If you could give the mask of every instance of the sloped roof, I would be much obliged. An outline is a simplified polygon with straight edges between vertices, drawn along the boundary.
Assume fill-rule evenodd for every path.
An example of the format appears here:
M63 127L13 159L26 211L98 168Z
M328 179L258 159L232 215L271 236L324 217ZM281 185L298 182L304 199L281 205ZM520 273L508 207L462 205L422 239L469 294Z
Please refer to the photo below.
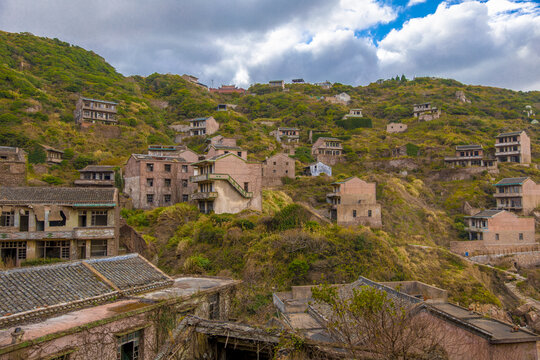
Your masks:
M48 151L52 151L55 152L64 153L64 151L51 147L47 145L41 145L41 147L44 147L42 148Z
M116 205L116 188L97 188L55 187L0 187L0 203L3 204L105 204Z
M484 210L472 216L467 217L469 218L490 218L500 213L506 211L504 210L493 209L491 210Z
M350 177L340 181L337 181L331 184L342 184L347 182L351 180L356 178L361 181L364 182L366 181L362 180L355 176L351 176L353 177Z
M496 138L510 136L514 136L519 135L523 132L525 131L523 130L518 131L505 133L502 133L496 136Z
M219 144L211 144L207 147L214 147L215 149L232 150L244 150L240 147L236 146L231 146Z
M80 170L77 171L81 172L114 172L114 168L113 166L105 165L89 165L84 168Z
M320 137L316 140L322 139L320 140L329 141L336 141L341 142L342 140L336 138L330 137Z
M515 178L505 178L496 183L495 186L499 186L516 185L520 185L524 183L527 179L530 179L527 177L517 177Z
M483 149L482 145L470 144L472 145L460 145L456 146L456 150L481 150Z
M4 153L8 152L15 153L17 152L17 147L1 146L0 147L0 152Z
M82 100L97 102L102 103L106 103L116 105L118 105L118 103L116 102L101 100L89 98L82 97Z
M186 162L188 161L178 155L161 155L139 154L133 154L131 155L134 159L138 160L142 160L163 161L169 161L182 162Z

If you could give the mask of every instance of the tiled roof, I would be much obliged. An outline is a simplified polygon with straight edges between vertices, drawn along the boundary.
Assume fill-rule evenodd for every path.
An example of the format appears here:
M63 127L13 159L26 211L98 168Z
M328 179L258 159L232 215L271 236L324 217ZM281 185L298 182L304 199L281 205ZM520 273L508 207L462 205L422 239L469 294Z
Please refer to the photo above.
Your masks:
M505 133L502 133L496 136L496 138L510 136L514 136L519 135L524 131L522 130L518 131Z
M64 153L64 151L57 149L54 148L46 145L41 145L42 148L46 150L55 152Z
M4 153L8 152L13 153L17 152L17 148L16 147L0 146L0 152Z
M218 144L210 144L209 147L214 147L215 149L232 150L241 150L243 149L237 146L230 146Z
M299 131L299 128L291 127L278 127L278 130L292 130Z
M528 179L528 177L518 177L514 178L505 178L501 180L497 183L496 182L495 186L517 185L520 185Z
M95 188L41 187L0 187L0 203L3 204L105 204L116 204L116 189L112 188Z
M481 150L483 149L482 145L470 144L472 145L460 145L456 146L456 150Z
M198 117L200 118L195 118L187 120L190 122L199 121L200 121L208 119L210 117Z
M327 141L336 141L341 142L341 140L336 138L328 137L320 137L317 139L321 139Z
M484 210L474 215L469 217L470 218L489 218L494 216L500 213L506 211L504 210L498 210L492 209L494 210Z
M109 104L118 105L118 103L110 101L100 100L89 98L87 98L83 97L82 100L90 101L94 102L105 103Z
M131 156L137 160L142 160L163 161L173 161L182 162L186 162L188 161L179 156L167 155L159 155L139 154L132 154L133 155Z
M84 168L78 171L81 172L112 172L114 171L114 167L113 166L105 165L89 165Z

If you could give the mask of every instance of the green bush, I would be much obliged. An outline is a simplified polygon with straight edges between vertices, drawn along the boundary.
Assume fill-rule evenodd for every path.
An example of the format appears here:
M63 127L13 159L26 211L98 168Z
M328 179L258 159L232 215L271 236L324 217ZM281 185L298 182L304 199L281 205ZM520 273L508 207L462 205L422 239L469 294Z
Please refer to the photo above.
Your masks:
M197 233L195 235L195 241L202 242L212 244L220 243L223 239L224 233L225 235L225 230L219 227L215 227L210 223L203 223L199 228Z
M41 180L51 185L59 185L63 183L63 181L61 178L51 175L47 174L42 176Z
M293 282L297 283L305 279L306 276L309 270L309 264L303 259L294 259L294 260L290 262L287 269L289 277L293 280Z
M30 151L28 153L28 162L34 164L38 164L45 163L46 161L46 154L42 147L39 145L34 145Z
M0 124L3 125L10 125L21 124L22 122L20 118L10 113L5 113L1 115L0 116Z
M308 221L309 221L310 215L305 208L300 205L296 204L290 204L285 207L274 215L274 216L269 222L268 226L271 230L278 231L282 231L286 230L300 227Z
M351 130L359 128L371 128L373 127L372 120L368 118L363 117L361 118L354 117L352 118L348 118L336 121L336 125L343 128L347 130Z
M78 170L83 168L89 165L95 164L97 160L93 157L88 155L80 155L74 160L73 164L74 168Z
M419 147L416 145L411 143L407 143L406 146L406 152L408 156L416 157L419 153Z

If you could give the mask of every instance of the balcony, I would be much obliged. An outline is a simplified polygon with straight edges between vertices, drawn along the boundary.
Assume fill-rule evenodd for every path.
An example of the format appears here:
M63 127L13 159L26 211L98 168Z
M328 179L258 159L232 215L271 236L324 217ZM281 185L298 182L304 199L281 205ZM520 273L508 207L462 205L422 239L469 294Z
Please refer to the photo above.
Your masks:
M194 183L210 181L219 180L223 180L228 182L234 188L244 197L249 198L253 198L253 193L245 190L228 174L223 174L211 173L209 174L203 174L190 177L190 181Z
M523 206L519 204L510 205L502 204L498 204L497 207L497 209L512 210L522 210L523 208Z
M55 239L103 239L114 238L115 234L115 227L107 226L101 227L87 227L75 228L71 230L59 231L39 231L17 232L12 232L0 233L0 240L32 240Z
M521 143L518 141L513 141L511 142L505 142L495 143L495 147L511 146L515 145L519 145Z
M333 192L331 193L327 193L326 196L327 198L331 197L329 198L336 197L340 197L341 195L341 193L337 192Z
M487 232L488 230L488 228L486 227L478 227L472 226L474 227L465 227L465 231L472 232Z
M191 195L191 200L212 200L216 198L217 198L218 194L217 192L199 192Z
M521 151L519 150L515 150L511 151L501 152L497 152L496 151L495 156L505 156L520 155L521 153Z
M522 199L520 198L524 195L520 192L519 193L513 192L506 192L504 193L495 193L494 196L496 198L510 198L515 197L513 198Z
M447 161L457 161L464 160L462 161L473 160L483 160L483 156L477 155L479 156L466 156L460 157L462 156L452 157L445 157L444 160Z

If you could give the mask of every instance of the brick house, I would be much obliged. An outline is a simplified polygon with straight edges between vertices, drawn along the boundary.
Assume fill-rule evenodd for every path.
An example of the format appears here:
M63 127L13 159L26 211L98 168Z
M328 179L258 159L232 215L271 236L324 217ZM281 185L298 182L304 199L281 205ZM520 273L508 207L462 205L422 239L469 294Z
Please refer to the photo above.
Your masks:
M124 176L124 192L130 196L134 208L139 209L149 209L162 206L169 206L179 202L185 202L189 201L189 196L193 193L195 186L189 182L189 177L193 175L193 171L192 162L198 160L198 156L190 150L185 150L177 156L159 156L143 154L132 154L125 167ZM196 159L189 159L189 157L196 155Z
M431 103L424 103L422 104L415 104L413 107L413 115L421 121L429 121L440 118L440 111L438 108L434 107L431 106Z
M295 179L295 160L291 158L286 154L279 153L268 158L262 162L262 186L265 187L278 186L283 184L282 178L286 177L288 178Z
M75 123L83 127L87 127L93 124L111 124L115 125L118 123L117 116L117 111L118 103L107 101L80 97L76 104L76 108L74 113Z
M343 149L341 140L335 138L321 137L316 140L316 141L312 146L312 156L317 160L329 165L334 165L339 162L343 161Z
M207 143L217 145L233 146L237 146L237 142L235 138L226 138L221 135L217 135L213 137L206 140Z
M453 168L458 167L483 167L491 169L497 168L497 163L496 159L488 157L485 153L483 147L480 145L457 145L455 151L455 157L445 157L444 162L448 164Z
M495 184L496 189L494 196L497 203L497 209L512 210L522 213L524 215L529 215L536 208L540 205L540 184L536 184L533 180L528 177L520 177L518 178L504 178Z
M273 131L271 135L274 135L277 141L281 142L290 143L292 142L297 143L299 142L300 133L300 129L299 128L289 127L279 127L278 129Z
M0 187L0 249L2 261L19 265L21 261L42 258L81 259L99 256L116 255L118 250L118 232L119 216L118 191L114 188L73 188L51 187Z
M84 168L80 170L78 170L80 174L80 178L74 181L75 186L84 187L115 187L115 171L113 166L101 165L89 165Z
M197 190L191 197L197 204L201 212L206 213L214 212L218 214L225 213L237 213L246 209L250 209L258 211L262 211L262 169L260 163L252 163L232 153L228 153L194 163L194 176L191 177L191 182L197 185Z
M344 115L343 118L343 119L352 118L361 118L363 117L362 110L364 110L360 108L356 108L354 109L350 109L349 114Z
M396 123L392 122L387 125L386 130L389 133L401 133L406 131L408 126L406 124L400 123Z
M26 152L20 148L14 147L0 146L0 186L18 186L26 184L26 175L27 171L26 162Z
M219 123L211 116L209 117L204 117L192 119L189 120L190 126L189 132L189 136L199 136L210 135L218 131L219 127Z
M315 162L305 167L304 166L304 170L303 174L306 176L318 176L324 173L328 176L332 176L332 168L329 166L319 161L320 162Z
M333 183L333 192L327 195L327 202L331 204L330 213L330 218L334 221L341 225L365 225L378 228L382 227L381 212L381 206L376 201L376 184L366 182L356 177L352 177L347 179Z
M530 139L525 131L517 131L515 132L504 133L497 135L495 146L496 150L495 155L499 162L509 162L527 164L531 164L531 152Z
M46 162L49 164L58 164L62 162L64 151L56 149L46 145L41 145L41 146L46 154Z
M0 271L0 288L13 290L0 292L0 360L27 359L69 360L104 359L155 359L166 343L172 330L180 320L187 316L218 321L228 320L238 281L226 278L185 276L176 278L169 277L152 264L137 254L130 254L121 256L84 260L4 271Z

